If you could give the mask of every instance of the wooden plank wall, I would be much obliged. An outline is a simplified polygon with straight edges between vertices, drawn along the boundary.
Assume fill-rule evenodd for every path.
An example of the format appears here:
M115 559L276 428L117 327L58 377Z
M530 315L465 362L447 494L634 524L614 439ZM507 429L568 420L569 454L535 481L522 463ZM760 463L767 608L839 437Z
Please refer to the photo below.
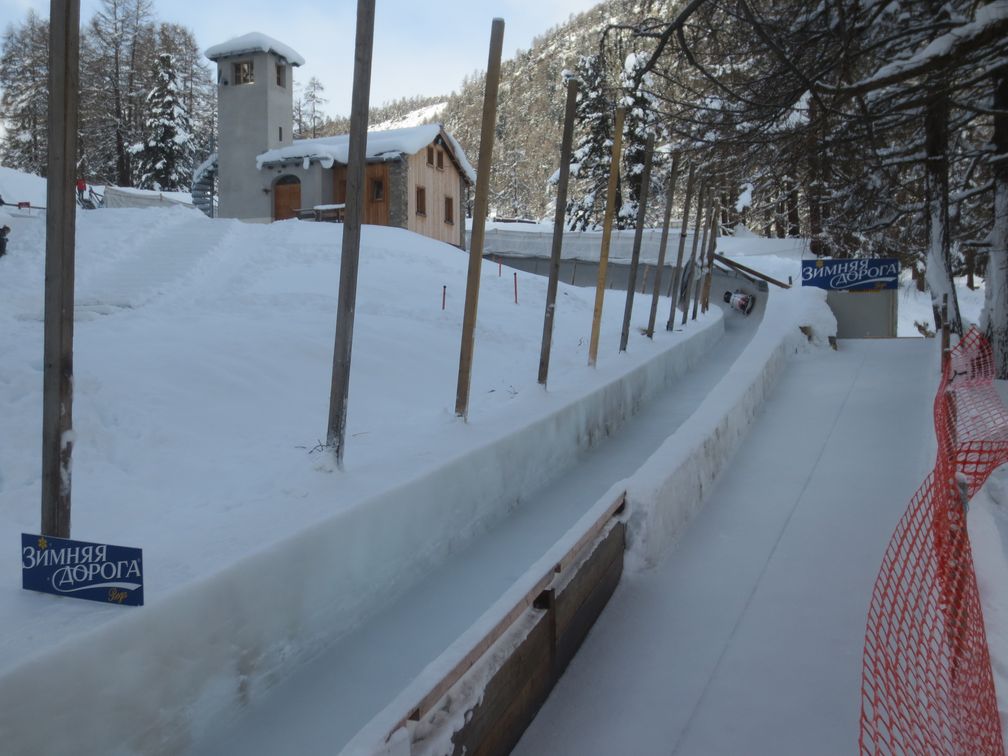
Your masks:
M618 584L623 571L626 530L625 524L618 520L612 522L588 549L587 557L572 567L573 576L557 589L544 591L536 603L537 616L530 632L488 682L478 705L465 713L465 725L451 737L455 755L504 756L514 747L579 648Z
M366 166L365 177L365 192L364 215L361 223L375 225L389 225L391 192L389 167L387 163L371 163ZM333 202L337 204L346 203L346 166L334 165L333 170ZM372 183L375 179L383 182L384 190L382 201L375 201L372 189Z
M435 166L427 165L427 152L426 147L408 158L409 185L407 189L408 205L407 228L423 235L458 246L460 242L460 232L458 224L464 222L460 199L460 174L448 154L443 148L435 146ZM423 186L426 192L426 216L416 215L416 186ZM445 223L445 197L451 197L453 208L453 224ZM437 169L436 154L440 150L443 154L443 169Z

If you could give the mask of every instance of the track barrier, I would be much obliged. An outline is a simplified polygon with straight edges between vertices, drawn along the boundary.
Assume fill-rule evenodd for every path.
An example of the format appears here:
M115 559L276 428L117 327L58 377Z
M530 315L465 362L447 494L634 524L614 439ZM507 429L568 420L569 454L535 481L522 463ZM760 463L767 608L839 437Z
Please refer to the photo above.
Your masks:
M933 406L938 449L935 467L912 498L889 543L869 605L863 660L860 753L867 754L1005 754L983 616L966 524L968 500L981 488L993 470L1008 461L1008 414L994 387L993 355L988 341L975 329L971 329L943 361L942 377Z

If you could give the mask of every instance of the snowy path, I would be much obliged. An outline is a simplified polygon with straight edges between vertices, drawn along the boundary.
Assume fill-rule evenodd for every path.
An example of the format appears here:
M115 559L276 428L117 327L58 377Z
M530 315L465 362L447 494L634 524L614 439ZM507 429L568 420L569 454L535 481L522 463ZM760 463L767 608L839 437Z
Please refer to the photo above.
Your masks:
M233 235L237 227L233 224L193 223L188 213L180 212L166 215L164 220L151 229L150 236L142 241L143 254L130 254L119 260L113 258L106 266L98 266L91 275L80 281L77 288L75 310L106 314L116 308L134 308L142 305L192 273L200 261L210 255L229 235Z
M500 526L459 553L390 607L279 685L265 699L250 706L238 720L220 727L194 749L195 754L237 753L252 754L311 751L323 745L326 752L336 752L431 661L476 621L487 608L618 480L628 475L688 417L693 409L725 373L751 337L759 321L728 314L725 319L726 332L699 365L648 406L616 434L584 457L580 464L521 505Z
M865 618L874 579L890 534L933 459L934 443L929 410L938 375L934 340L843 341L837 353L819 351L797 358L783 375L740 451L676 549L651 572L625 576L595 628L514 752L523 756L615 754L847 754L857 752L861 659Z

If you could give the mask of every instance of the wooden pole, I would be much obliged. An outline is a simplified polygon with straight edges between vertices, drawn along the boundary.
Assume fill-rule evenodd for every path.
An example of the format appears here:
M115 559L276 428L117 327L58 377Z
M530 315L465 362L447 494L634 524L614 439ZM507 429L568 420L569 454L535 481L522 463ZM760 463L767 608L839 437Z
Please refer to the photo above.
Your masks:
M607 192L607 203L604 217L597 284L589 349L589 366L596 366L602 312L613 221L615 213L616 192L619 178L619 165L621 153L623 124L625 113L624 108L620 107L615 112L614 132Z
M683 212L675 273L672 286L669 293L671 300L670 314L666 326L667 331L674 329L682 278L685 244L688 233L688 225L694 185L695 177L695 166L691 165L689 170Z
M351 121L348 149L346 202L343 229L337 317L327 439L327 445L335 454L338 467L342 470L344 457L348 394L351 362L361 229L364 199L364 186L375 7L375 0L358 0L351 111Z
M457 416L467 418L468 414L481 267L484 244L486 218L489 204L489 184L496 124L497 95L499 85L504 26L504 19L496 18L492 20L491 36L485 86L475 199L462 332L455 412Z
M673 159L666 197L666 207L653 286L652 297L648 325L646 333L647 338L653 338L661 287L663 271L670 228L672 207L678 174L680 158L679 152L673 153Z
M620 341L620 352L624 352L627 348L632 314L638 268L644 227L646 219L646 212L649 190L655 137L652 132L648 137L645 148L644 164L636 224L629 275L625 308Z
M720 212L721 208L720 199L715 199L712 225L711 225L706 258L706 268L701 299L702 312L706 313L709 308L709 301L712 283L712 277L714 257L719 227Z
M944 293L942 299L942 307L941 311L942 317L941 348L941 368L944 369L948 361L950 353L950 327L948 321L948 294Z
M784 289L791 288L791 278L789 275L789 283L784 283L772 277L766 275L754 269L736 262L719 254L715 251L713 259L739 271L760 279Z
M567 94L564 125L562 134L559 181L557 191L550 265L538 377L538 383L545 386L547 382L552 339L553 327L564 231L574 124L578 89L578 79L570 78L567 84Z
M691 319L696 321L702 278L701 274L706 257L706 253L708 242L708 233L712 222L714 207L713 201L715 194L714 189L709 189L707 196L707 216L703 228L702 237L692 275L692 294L693 302ZM687 309L690 304L687 300Z
M41 534L68 539L71 525L71 487L73 375L73 338L76 204L74 199L79 109L79 0L50 0L48 161L45 282L41 521Z
M705 182L701 180L697 196L696 220L691 248L691 253L688 278L685 287L685 298L683 304L683 312L681 320L681 325L685 326L688 316L691 290L695 277L695 264L697 247L700 238L703 221L703 217L704 203L706 195L705 190ZM678 291L675 295L678 300Z

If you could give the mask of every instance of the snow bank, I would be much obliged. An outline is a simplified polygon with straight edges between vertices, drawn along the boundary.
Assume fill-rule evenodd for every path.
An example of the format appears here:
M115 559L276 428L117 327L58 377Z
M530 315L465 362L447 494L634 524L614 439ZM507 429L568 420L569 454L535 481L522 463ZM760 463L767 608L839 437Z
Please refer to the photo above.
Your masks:
M978 493L970 501L967 520L971 547L983 612L984 621L1003 731L1008 739L1008 464L995 470Z
M529 425L509 417L472 435L473 448L406 483L365 500L290 537L251 553L227 568L188 583L136 611L122 613L90 631L68 635L61 644L44 650L0 676L0 730L6 731L5 746L17 753L172 753L182 749L211 719L249 700L292 666L302 662L405 590L408 584L508 512L515 502L542 485L580 452L628 418L643 402L693 365L721 334L723 323L716 309L701 327L657 356L600 387L584 391ZM35 724L41 701L59 718L40 740ZM115 688L105 685L110 665L115 667ZM81 691L103 690L101 696L80 696Z
M596 370L586 368L585 328L590 322L594 293L561 285L548 393L535 384L546 281L519 274L522 305L513 303L512 281L484 265L470 424L459 422L451 412L467 257L455 249L398 229L364 228L345 473L308 452L325 417L339 266L339 238L329 224L286 222L263 226L208 218L195 211L175 208L79 212L75 366L74 536L144 548L147 606L135 611L23 592L16 568L0 572L0 729L4 750L13 753L177 753L214 718L227 714L402 593L428 569L493 522L596 439L610 431L721 335L719 310L680 333L660 332L652 341L636 335L647 306L636 313L629 353L616 354L623 293L612 292L603 317L603 352ZM6 533L32 532L37 525L44 223L17 217L1 272L13 295L0 298L0 403L5 409L0 445L0 526ZM49 724L40 738L37 723L44 712ZM442 285L448 284L447 309L441 310Z
M46 179L30 174L0 166L0 196L7 205L15 205L19 202L27 202L36 207L45 207L47 202L47 183Z
M836 321L825 302L825 293L808 288L798 288L783 292L773 291L769 297L764 320L756 334L722 381L711 391L689 419L626 482L628 510L628 569L638 569L653 564L680 536L694 514L698 511L719 474L730 462L732 454L771 391L789 356L809 346L809 339L798 329L799 325L810 326L814 343L822 347L828 335L836 335Z

